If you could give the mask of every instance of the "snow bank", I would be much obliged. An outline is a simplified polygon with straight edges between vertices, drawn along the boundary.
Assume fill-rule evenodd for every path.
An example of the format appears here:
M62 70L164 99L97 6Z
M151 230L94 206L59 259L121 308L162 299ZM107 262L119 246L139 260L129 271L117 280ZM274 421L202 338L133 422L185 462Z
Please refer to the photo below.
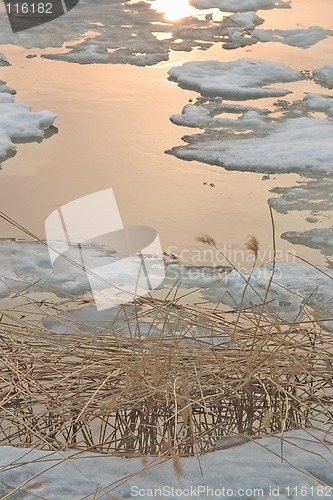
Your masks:
M292 82L304 79L303 74L281 63L254 59L240 59L232 62L207 61L193 62L189 62L171 69L168 72L171 79L177 81L181 86L199 91L200 93L218 96L228 99L238 100L255 99L266 97L275 97L284 96L290 93L287 89L269 88L264 86L282 82Z
M209 453L200 457L201 474L197 457L184 458L180 460L184 471L184 475L177 478L170 459L147 457L144 465L141 458L124 458L107 456L96 453L74 451L54 452L17 448L6 446L0 447L1 477L0 493L1 498L19 488L19 492L13 493L23 498L38 497L60 500L90 498L131 498L136 496L144 499L166 497L174 499L192 496L203 498L218 498L226 497L243 498L247 489L246 498L253 500L260 497L264 500L275 498L286 500L293 497L320 498L331 494L330 486L323 486L320 480L327 484L333 483L329 437L324 431L310 429L306 431L294 431L286 432L283 437L283 460L281 460L281 436L265 437L256 441ZM230 436L221 440L217 447L228 440ZM199 486L205 489L198 494Z
M190 4L199 9L218 8L222 11L227 12L235 12L256 11L261 9L286 8L291 8L291 1L287 0L191 0Z

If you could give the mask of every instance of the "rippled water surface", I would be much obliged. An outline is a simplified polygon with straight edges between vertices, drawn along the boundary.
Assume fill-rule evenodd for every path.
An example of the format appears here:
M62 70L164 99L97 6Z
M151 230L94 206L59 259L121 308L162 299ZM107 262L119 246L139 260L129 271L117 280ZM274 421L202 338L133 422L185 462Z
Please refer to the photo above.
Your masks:
M115 64L79 64L45 58L40 55L59 55L69 51L68 47L100 36L100 19L92 9L90 30L80 33L80 22L73 27L65 17L44 26L39 40L44 42L38 47L37 37L25 33L24 38L2 33L0 49L13 65L0 69L0 78L17 90L16 100L31 105L34 111L48 109L58 114L56 125L58 132L42 142L18 144L16 156L5 161L0 172L0 190L1 210L40 237L44 238L44 220L54 209L76 198L110 187L114 189L124 223L130 225L148 225L158 229L164 251L183 254L190 261L201 247L194 239L199 233L209 233L231 251L242 248L249 234L256 234L269 258L272 234L267 199L276 196L270 189L294 186L303 179L295 173L275 174L264 180L262 173L228 171L196 161L187 162L165 154L165 150L181 144L181 137L197 130L174 126L169 120L172 114L180 113L185 103L198 97L195 91L183 89L167 78L167 72L172 66L195 60L233 61L243 56L282 62L300 70L311 70L332 61L333 37L329 37L308 48L301 48L273 42L261 43L228 51L207 32L200 41L198 33L191 42L189 19L180 16L194 13L185 0L178 9L164 8L167 12L164 18L163 1L156 0L157 13L146 4L147 22L130 28L134 34L140 29L139 36L153 38L161 43L164 60L151 65ZM291 9L275 9L256 12L264 21L260 29L299 29L317 25L327 29L333 29L333 13L330 0L295 0ZM305 209L274 214L277 234L290 231L332 226L331 211L321 211L315 225L306 220L310 213ZM278 237L278 248L283 252L294 251L319 263L325 259L318 250L297 246ZM311 80L282 85L294 92L294 98L313 91L333 94L330 90L320 88ZM229 14L213 10L198 13L192 29L198 29L197 22L216 22ZM24 237L22 233L5 223L0 222L0 237ZM188 33L178 44L184 44L177 51L177 39L171 34L177 30L177 37L185 27ZM59 42L62 35L61 24L66 22L68 29L63 48ZM262 100L257 106L272 105L271 101ZM112 43L124 43L120 34ZM76 20L80 15L80 5L75 10ZM204 19L207 13L211 15L212 21Z

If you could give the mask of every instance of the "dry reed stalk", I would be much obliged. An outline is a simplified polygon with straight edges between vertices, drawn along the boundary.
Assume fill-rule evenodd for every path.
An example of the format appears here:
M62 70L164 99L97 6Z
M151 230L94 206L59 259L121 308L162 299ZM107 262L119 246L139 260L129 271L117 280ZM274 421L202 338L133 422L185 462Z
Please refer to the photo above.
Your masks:
M153 328L159 325L161 334L155 337L139 338L124 337L112 331L95 336L81 333L59 334L49 332L32 321L23 328L21 320L15 322L15 311L5 311L1 329L0 416L0 443L24 446L32 446L50 450L71 448L86 449L126 456L164 453L166 444L180 457L213 450L215 441L226 435L245 434L254 436L318 424L331 416L333 368L331 362L333 342L329 334L312 323L292 325L261 315L261 326L251 312L228 314L207 308L199 315L196 307L165 304L151 298L137 304L145 308L126 319L129 324L150 320ZM200 328L208 332L207 342L187 342L187 334ZM235 328L235 319L239 328L236 339L224 340ZM38 315L49 314L48 305L38 309ZM211 343L211 331L216 339L224 338L223 342ZM253 334L258 338L253 346Z

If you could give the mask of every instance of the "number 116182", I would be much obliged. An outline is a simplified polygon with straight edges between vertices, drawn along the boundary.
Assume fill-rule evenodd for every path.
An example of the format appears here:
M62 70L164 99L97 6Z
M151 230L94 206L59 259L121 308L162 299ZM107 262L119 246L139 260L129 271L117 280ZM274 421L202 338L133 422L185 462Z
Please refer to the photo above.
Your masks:
M52 14L53 7L52 3L33 2L17 3L13 3L7 2L6 6L8 14L20 15L29 14Z

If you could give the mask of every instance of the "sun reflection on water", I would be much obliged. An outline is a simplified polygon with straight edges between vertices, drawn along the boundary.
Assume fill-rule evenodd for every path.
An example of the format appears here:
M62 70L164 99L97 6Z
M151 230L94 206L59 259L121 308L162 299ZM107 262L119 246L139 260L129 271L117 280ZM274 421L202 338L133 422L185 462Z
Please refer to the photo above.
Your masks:
M155 0L152 4L152 8L158 12L164 13L166 19L172 21L176 21L188 16L198 15L198 10L190 5L188 0Z

